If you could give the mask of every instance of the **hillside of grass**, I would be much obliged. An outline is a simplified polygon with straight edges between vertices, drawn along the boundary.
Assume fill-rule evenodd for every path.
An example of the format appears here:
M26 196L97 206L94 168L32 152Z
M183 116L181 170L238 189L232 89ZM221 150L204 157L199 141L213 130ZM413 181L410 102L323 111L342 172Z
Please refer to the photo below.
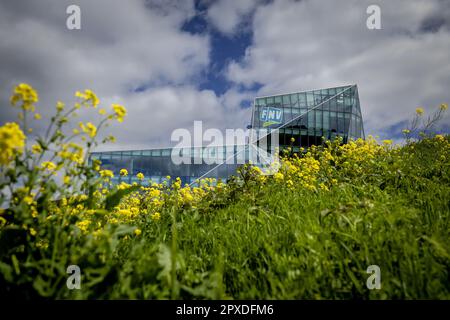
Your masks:
M115 104L98 126L81 123L78 135L82 135L85 147L69 140L63 133L67 118L80 107L68 109L59 102L47 134L31 146L26 139L26 116L18 123L8 123L1 127L0 192L0 297L29 299L278 299L450 299L450 136L423 133L419 139L408 138L404 146L395 146L388 140L379 143L371 137L343 144L340 138L295 154L288 148L282 152L280 162L266 170L250 165L243 166L227 183L205 179L194 187L181 185L180 179L174 178L160 184L150 183L142 173L137 174L140 183L113 185L110 179L115 175L129 175L125 169L115 172L103 169L98 161L87 162L83 160L96 143L95 138L102 124L115 120L121 122L126 114L125 107ZM33 113L37 95L29 85L20 84L11 99L16 104L20 103L23 112ZM92 108L99 102L91 91L77 94L81 105ZM442 105L438 115L448 107Z
M116 285L106 297L161 298L165 297L186 298L287 299L411 299L450 299L450 228L449 141L440 136L399 148L380 147L371 159L365 143L355 146L351 164L340 167L339 157L346 158L344 154L334 155L336 162L331 165L333 171L327 179L334 182L331 186L315 189L301 184L283 165L284 178L264 177L263 181L249 169L227 186L225 191L215 191L199 207L182 210L177 213L175 227L173 216L166 214L159 224L145 227L142 236L123 246ZM366 285L368 265L379 265L381 273L381 290L369 290ZM319 159L324 156L324 151L316 149L313 153ZM175 276L171 277L171 266L176 266ZM176 233L175 246L170 246ZM296 160L290 160L291 167L296 164ZM176 257L171 256L171 252L176 252Z
M137 190L121 199L121 214L138 203L141 213L113 227L113 221L105 222L103 238L95 229L77 230L77 218L71 213L72 223L52 231L48 224L46 232L61 232L48 239L47 248L30 243L24 252L33 253L14 270L3 261L2 293L28 297L43 296L62 298L123 298L152 299L156 298L257 299L383 299L450 298L449 272L450 268L450 230L449 139L439 136L402 147L379 146L372 142L362 142L345 145L329 144L329 148L315 148L303 157L286 155L280 171L271 176L262 175L257 168L249 166L242 168L240 175L228 183L214 186L206 182L192 193L203 193L198 199L185 196L180 185L167 193L157 219L144 205L152 195ZM67 290L65 265L79 265L83 273L82 290ZM378 265L381 272L381 289L369 290L366 285L369 265ZM105 213L91 213L91 219L104 219ZM145 192L161 194L156 186ZM309 177L299 177L298 172L309 172ZM7 229L2 229L2 236L8 235ZM3 259L6 250L2 245Z

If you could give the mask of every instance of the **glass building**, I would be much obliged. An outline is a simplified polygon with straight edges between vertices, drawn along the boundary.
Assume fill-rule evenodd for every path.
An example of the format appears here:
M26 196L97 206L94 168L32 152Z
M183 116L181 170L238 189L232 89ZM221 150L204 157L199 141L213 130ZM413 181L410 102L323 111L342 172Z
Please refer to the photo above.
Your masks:
M257 97L254 102L252 116L252 127L277 129L279 133L279 143L280 147L291 145L291 138L295 138L294 151L298 151L299 147L308 147L312 145L321 145L323 136L326 140L331 140L340 135L345 143L350 139L365 138L357 86L351 85L341 87L262 97Z
M269 152L274 144L270 139L275 136L280 150L287 146L292 147L294 152L299 152L301 147L307 147L322 144L324 140L333 140L338 136L342 137L345 144L349 139L365 138L357 85L346 86L260 97L254 99L252 110L249 141L254 143L248 143L244 145L230 145L202 147L194 147L98 152L91 153L90 159L99 159L102 164L102 168L112 170L115 175L113 182L123 181L130 183L137 181L136 174L140 172L153 182L159 183L166 180L166 176L180 177L183 183L194 183L197 179L207 177L219 178L225 180L234 173L239 166L251 159L257 166L260 159L254 156L252 145L255 145ZM175 153L185 158L185 163L177 164L173 162L171 155ZM123 168L127 169L130 174L126 177L119 177L119 171ZM276 132L277 135L269 135Z
M136 174L140 172L148 179L156 183L160 183L166 180L169 175L171 178L180 177L183 183L194 183L196 179L208 177L219 178L225 180L231 175L235 173L237 168L249 159L249 149L247 145L223 145L225 146L171 148L140 150L97 152L91 153L90 159L96 159L100 160L102 169L112 170L114 173L113 183L117 183L123 181L128 183L137 182ZM172 160L172 151L189 159L188 163L175 164ZM119 177L119 173L122 168L127 169L129 175L126 177ZM219 165L216 159L227 159L223 164Z

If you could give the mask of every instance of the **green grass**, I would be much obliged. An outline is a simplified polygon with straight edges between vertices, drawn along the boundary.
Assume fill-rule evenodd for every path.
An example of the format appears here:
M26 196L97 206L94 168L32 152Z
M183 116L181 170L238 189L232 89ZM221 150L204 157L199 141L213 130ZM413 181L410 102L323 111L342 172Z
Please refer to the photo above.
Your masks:
M352 175L343 169L336 169L333 175L339 182L328 191L311 191L300 187L292 190L270 178L264 187L254 180L242 185L238 180L230 182L225 193L212 192L197 208L167 206L158 224L145 219L140 226L142 235L124 240L123 235L132 233L133 228L123 227L115 230L107 239L95 240L90 236L79 238L68 236L54 243L51 259L40 250L28 255L19 253L19 249L4 255L0 270L2 275L0 292L11 296L32 297L110 299L124 298L141 299L430 299L450 299L450 194L449 145L447 136L446 143L438 144L433 138L381 154L374 159L357 164L364 169L360 175ZM65 269L68 264L78 264L82 271L82 290L65 289L66 274ZM381 270L381 290L369 290L366 286L367 275L366 270L369 265L378 265ZM12 252L21 260L19 273L7 265Z
M177 275L175 283L170 276L170 258L171 220L168 216L158 227L146 230L143 238L126 247L121 255L126 271L119 270L119 281L111 292L111 297L155 298L168 297L171 290L175 290L174 297L183 298L286 299L450 299L450 293L450 211L449 164L444 162L438 173L434 167L436 153L430 152L430 146L423 143L417 145L413 153L407 150L400 151L397 159L377 164L383 169L385 165L400 166L397 171L387 170L375 179L360 179L355 183L340 183L328 192L291 191L273 183L254 193L243 192L224 207L202 211L190 209L177 214L177 237L176 246ZM366 270L369 265L378 265L381 270L381 290L369 290L366 286L367 275ZM412 154L412 158L399 164L392 162Z

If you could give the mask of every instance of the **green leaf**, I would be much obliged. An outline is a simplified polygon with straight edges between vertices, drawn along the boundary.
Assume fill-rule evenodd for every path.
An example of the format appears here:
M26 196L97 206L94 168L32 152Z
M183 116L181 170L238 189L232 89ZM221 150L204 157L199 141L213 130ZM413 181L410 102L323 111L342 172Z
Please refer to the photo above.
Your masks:
M5 263L0 261L0 273L2 273L5 280L9 282L12 282L13 280L13 276L12 271L13 271L11 266Z
M11 257L12 262L14 267L15 273L18 275L20 275L20 271L19 262L14 254Z

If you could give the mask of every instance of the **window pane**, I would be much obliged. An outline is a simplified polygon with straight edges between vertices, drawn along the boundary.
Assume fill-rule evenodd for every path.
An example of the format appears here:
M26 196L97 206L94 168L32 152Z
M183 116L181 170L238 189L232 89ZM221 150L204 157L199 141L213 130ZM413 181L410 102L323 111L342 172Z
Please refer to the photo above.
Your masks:
M307 103L308 107L312 107L314 104L314 96L312 92L309 92L305 95L307 95Z
M340 134L344 133L344 118L343 113L337 113L338 124L337 122L338 131Z
M292 119L292 115L291 108L283 108L284 118L284 123L285 123L291 120Z
M337 117L336 112L330 112L330 130L334 132L337 132Z
M257 99L256 101L256 105L263 106L267 105L266 104L266 102L264 98L260 99Z
M308 128L314 128L315 125L314 120L314 112L309 112L308 115Z
M337 102L336 98L332 98L334 99L330 100L329 109L331 111L337 111L338 107L337 109Z
M345 98L344 99L345 111L347 112L351 112L352 106L351 99L347 97Z
M322 111L315 111L315 125L316 129L321 129L322 127Z
M300 93L298 97L299 99L299 106L302 107L306 107L307 103L306 102L306 94L304 93Z
M337 98L336 102L337 104L337 111L339 112L343 112L344 110L344 102L343 97L344 96L340 95Z
M297 103L298 99L298 98L297 94L291 94L290 98L291 100L291 102L293 105Z
M324 111L323 114L323 128L324 130L328 130L330 129L329 125L329 121L330 113L328 111Z
M344 115L344 133L347 134L349 130L350 120L350 114L346 113Z

